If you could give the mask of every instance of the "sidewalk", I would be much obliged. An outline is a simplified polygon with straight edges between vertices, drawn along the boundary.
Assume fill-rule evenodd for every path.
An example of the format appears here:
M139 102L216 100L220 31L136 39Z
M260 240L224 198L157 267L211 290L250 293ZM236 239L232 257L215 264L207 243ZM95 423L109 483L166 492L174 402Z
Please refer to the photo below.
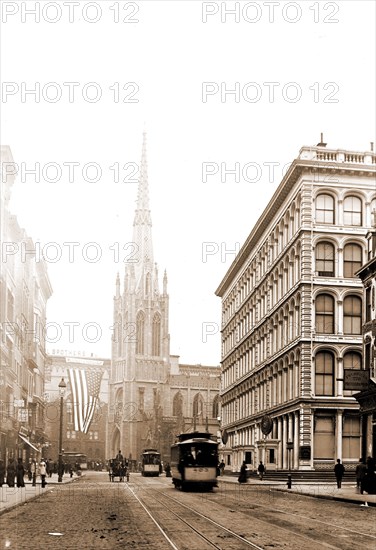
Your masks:
M330 483L309 483L305 482L303 483L295 482L293 478L291 489L287 489L287 482L280 482L254 479L250 478L245 485L256 486L268 486L276 490L291 493L303 494L314 497L348 502L360 505L372 506L376 506L376 495L361 494L357 493L356 485L351 482L343 482L341 489L337 488L336 482ZM238 485L237 476L225 476L219 476L218 480L228 483L233 483Z
M47 478L47 482L46 487L42 489L40 478L37 479L36 486L32 486L32 482L25 480L25 487L8 487L6 484L0 487L0 515L5 511L24 503L27 501L37 498L48 491L55 490L63 484L71 483L81 478L77 476L70 478L68 474L64 474L62 482L58 483L58 476L54 474L51 478Z

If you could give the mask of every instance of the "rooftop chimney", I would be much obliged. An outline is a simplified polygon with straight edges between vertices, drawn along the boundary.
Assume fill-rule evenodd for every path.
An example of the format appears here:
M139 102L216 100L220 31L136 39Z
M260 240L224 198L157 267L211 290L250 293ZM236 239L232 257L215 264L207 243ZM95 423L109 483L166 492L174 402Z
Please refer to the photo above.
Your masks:
M323 133L321 133L320 136L320 142L316 145L319 147L326 147L327 143L324 143L323 140Z

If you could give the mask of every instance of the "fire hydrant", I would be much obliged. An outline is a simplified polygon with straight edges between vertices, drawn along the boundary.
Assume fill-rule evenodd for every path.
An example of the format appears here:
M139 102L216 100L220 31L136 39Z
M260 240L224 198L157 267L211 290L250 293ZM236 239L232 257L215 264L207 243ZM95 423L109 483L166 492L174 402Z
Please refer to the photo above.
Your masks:
M292 475L289 473L287 476L287 488L290 489L291 489L292 483Z

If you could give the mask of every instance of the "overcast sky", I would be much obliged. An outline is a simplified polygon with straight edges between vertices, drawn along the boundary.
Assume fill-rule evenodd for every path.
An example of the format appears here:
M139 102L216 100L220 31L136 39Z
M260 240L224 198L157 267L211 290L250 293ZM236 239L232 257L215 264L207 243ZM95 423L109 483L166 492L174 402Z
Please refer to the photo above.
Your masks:
M150 201L153 225L154 256L161 279L166 268L169 281L171 352L187 362L217 365L220 361L220 300L214 293L234 258L234 251L241 246L281 180L283 168L295 158L303 145L316 145L322 131L329 148L367 151L375 137L375 3L370 1L236 2L165 1L2 2L2 104L1 143L9 145L19 169L10 207L35 242L40 244L47 257L53 295L48 305L49 332L48 349L84 350L99 356L110 356L113 294L117 271L124 273L124 260L129 259L137 186L137 169L140 161L143 129L147 130ZM68 322L79 323L70 343ZM241 176L224 172L239 167ZM29 171L36 165L38 181ZM34 6L37 14L27 13Z

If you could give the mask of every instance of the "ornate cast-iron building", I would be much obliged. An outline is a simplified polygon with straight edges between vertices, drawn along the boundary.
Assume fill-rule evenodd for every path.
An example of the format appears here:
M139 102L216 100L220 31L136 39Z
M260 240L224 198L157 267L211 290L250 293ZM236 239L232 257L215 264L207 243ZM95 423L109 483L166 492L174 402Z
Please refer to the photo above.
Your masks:
M376 157L373 151L363 153L329 149L321 141L317 146L303 147L283 178L278 188L215 292L222 300L222 379L221 402L226 463L237 471L244 459L254 469L261 459L268 469L332 469L335 460L340 457L348 468L353 468L361 455L362 435L359 406L351 391L343 389L344 369L362 369L362 310L363 292L361 280L355 275L367 258L366 235L371 226L371 212L376 206L376 190L375 181Z
M169 315L169 296L167 292L167 275L164 271L161 289L157 265L154 260L149 202L145 133L144 135L137 202L133 226L132 253L127 263L123 281L117 275L114 302L114 330L112 348L112 361L110 378L107 458L115 456L120 448L126 457L138 463L143 448L156 447L166 462L170 456L170 447L179 432L207 428L216 435L218 429L218 399L220 383L220 367L196 365L179 365L179 357L170 354Z

